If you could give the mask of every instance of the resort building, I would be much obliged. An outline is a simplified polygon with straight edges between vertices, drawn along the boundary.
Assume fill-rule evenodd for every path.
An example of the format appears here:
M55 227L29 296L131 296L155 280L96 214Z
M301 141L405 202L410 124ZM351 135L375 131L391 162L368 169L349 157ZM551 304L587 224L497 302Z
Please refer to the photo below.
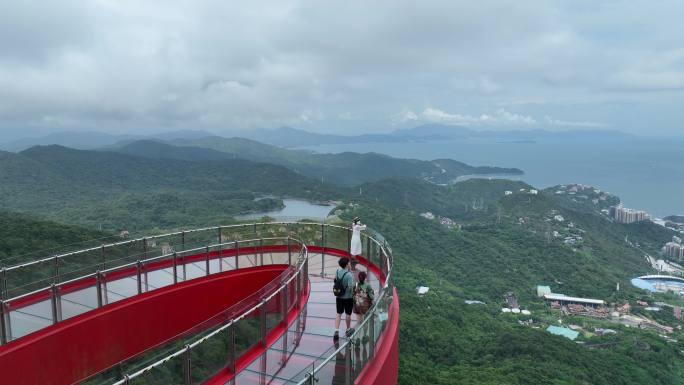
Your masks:
M644 211L625 208L622 204L618 204L620 205L610 207L609 214L617 223L627 224L639 222L643 221L650 220L650 215Z

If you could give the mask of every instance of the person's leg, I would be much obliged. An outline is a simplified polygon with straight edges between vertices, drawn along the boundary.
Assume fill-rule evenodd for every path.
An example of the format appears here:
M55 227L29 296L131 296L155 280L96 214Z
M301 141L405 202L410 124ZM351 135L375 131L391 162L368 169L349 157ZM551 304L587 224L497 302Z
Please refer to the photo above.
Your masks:
M338 340L339 336L339 325L340 327L342 313L345 311L343 302L340 298L336 298L336 311L335 324L335 328L333 338Z
M354 299L350 298L349 299L345 299L345 308L344 310L346 315L346 319L345 320L347 329L346 334L349 335L353 330L351 327L351 321L352 317L351 316L353 309L353 300Z

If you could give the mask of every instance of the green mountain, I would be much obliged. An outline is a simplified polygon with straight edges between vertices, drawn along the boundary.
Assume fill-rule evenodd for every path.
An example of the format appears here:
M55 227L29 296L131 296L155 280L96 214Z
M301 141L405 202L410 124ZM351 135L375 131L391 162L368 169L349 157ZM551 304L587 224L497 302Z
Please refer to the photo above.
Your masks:
M74 150L58 146L32 147L18 154L3 154L0 158L0 205L4 208L39 214L54 219L113 230L125 228L130 230L160 227L188 226L226 221L233 215L277 208L283 204L279 199L255 199L267 195L276 195L280 197L295 197L313 200L327 200L339 195L338 190L280 166L253 162L242 159L191 161L176 159L152 159L111 152Z
M45 220L26 215L8 211L0 210L0 260L0 266L10 266L69 250L78 249L108 242L115 242L119 238L110 234L88 229L82 227Z
M582 317L563 316L536 297L535 285L550 285L555 293L604 299L609 303L640 300L654 301L648 294L629 285L632 277L650 272L642 251L625 242L625 236L653 246L670 238L673 232L649 222L632 225L614 224L598 211L570 209L559 202L562 198L545 194L533 194L518 182L474 180L445 187L407 179L382 181L364 186L362 195L350 199L342 217L348 219L357 215L391 240L396 261L395 278L401 301L401 327L400 384L684 384L684 362L682 354L684 343L666 341L656 333L630 329L611 322ZM577 324L592 332L595 327L616 328L617 335L602 337L582 337L582 345L544 332L546 325L558 324L559 317L565 323ZM503 293L514 291L522 307L533 311L532 316L526 318L500 312L504 304ZM570 245L564 239L571 234L582 234L582 243ZM430 286L430 292L424 297L417 296L415 290L418 285ZM461 228L440 224L446 217L460 224ZM483 300L487 305L466 305L465 300ZM666 318L670 325L683 325L670 315ZM423 218L420 213L432 212L436 219ZM592 349L588 347L607 343L608 348ZM518 323L533 319L532 327Z
M220 152L228 154L225 159L237 158L285 166L302 174L334 184L348 186L395 177L409 177L420 178L437 184L448 184L460 176L478 174L517 175L522 174L522 170L511 168L485 167L474 167L461 162L445 159L426 161L411 159L401 159L375 153L362 154L349 152L338 154L321 154L300 150L290 150L241 138L206 137L201 139L169 141L173 146L164 147L162 143L149 141L129 143L116 150L123 153L154 158L178 158L202 160L221 158ZM197 147L208 150L206 154L191 151L189 147Z
M684 338L683 323L666 310L651 314L635 306L635 311L676 328L668 341L655 332L622 326L609 320L567 315L552 309L536 296L535 285L550 285L554 292L602 299L611 304L662 301L682 305L684 301L673 295L651 294L631 286L629 279L652 271L644 254L654 255L676 233L650 222L626 225L614 223L601 211L620 199L589 189L559 194L560 186L536 192L526 183L504 180L473 179L444 186L426 181L422 174L414 174L431 162L378 158L376 154L346 154L346 158L319 155L318 164L310 165L310 153L286 150L243 140L216 141L213 145L207 142L174 146L156 142L129 143L121 153L73 150L60 147L37 147L18 154L0 153L0 193L2 206L43 215L61 222L82 223L94 228L103 222L106 229L126 228L143 231L229 222L232 214L280 204L278 199L254 200L264 194L320 199L342 198L341 217L347 221L356 215L390 240L395 258L394 282L398 288L401 304L400 342L400 384L580 384L684 384ZM10 241L0 241L6 255L19 255L32 248L16 249L24 242L31 247L53 247L55 241L76 242L108 235L97 232L81 234L78 228L31 220L21 221L9 213L6 220L0 219ZM330 186L302 171L319 167L346 181L359 177L349 175L373 158L372 166L408 168L412 174L374 181L370 172L363 174L367 180L353 189ZM548 333L543 329L560 322L584 329L577 343ZM533 311L529 317L501 313L504 293L514 292L522 308ZM269 163L283 163L289 167L231 158L238 153ZM617 334L600 336L594 334L596 328L613 328ZM430 293L421 297L415 293L418 285L430 286ZM466 305L465 300L482 300L486 305ZM31 239L46 243L33 246ZM51 235L58 229L64 236Z

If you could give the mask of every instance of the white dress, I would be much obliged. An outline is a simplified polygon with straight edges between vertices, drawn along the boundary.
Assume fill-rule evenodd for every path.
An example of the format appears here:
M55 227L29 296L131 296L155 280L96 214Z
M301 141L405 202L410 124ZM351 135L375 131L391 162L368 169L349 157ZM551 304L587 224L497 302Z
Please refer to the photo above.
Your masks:
M352 236L351 241L350 254L353 256L362 255L362 246L360 234L361 231L366 229L366 225L355 224L352 228Z

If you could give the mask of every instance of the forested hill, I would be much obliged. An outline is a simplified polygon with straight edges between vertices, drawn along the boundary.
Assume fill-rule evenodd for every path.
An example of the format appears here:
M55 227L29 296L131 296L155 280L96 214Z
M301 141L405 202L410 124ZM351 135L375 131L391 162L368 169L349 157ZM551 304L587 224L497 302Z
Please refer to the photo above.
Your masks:
M0 266L10 266L62 252L119 240L117 236L72 225L68 225L57 222L44 220L23 214L0 210L0 261Z
M619 333L613 337L593 337L587 344L608 343L612 348L592 350L566 339L548 334L543 328L563 318L563 322L583 324L592 320L572 319L551 313L535 293L535 285L550 285L554 292L603 299L609 302L633 301L647 294L629 285L631 277L651 271L642 254L625 242L625 236L637 238L644 244L657 244L668 239L672 232L651 223L628 225L614 224L598 212L572 210L560 204L553 195L530 194L529 188L518 182L490 180L475 180L444 187L409 179L385 181L364 185L362 194L352 198L343 215L347 220L357 215L390 240L395 258L395 278L401 301L401 329L400 384L657 384L684 384L684 360L680 352L684 344L667 342L653 332L637 331L611 324ZM521 307L533 310L530 318L502 314L503 294L510 291L517 295ZM568 245L563 241L570 231L583 235L582 244ZM430 292L424 297L416 296L417 285L430 286ZM532 318L537 329L517 323ZM481 300L487 305L466 305L465 300ZM450 226L446 218L463 227ZM420 216L430 211L434 218ZM615 291L618 281L622 290Z
M113 150L123 153L153 158L198 160L215 159L230 159L239 158L254 161L282 165L308 176L333 184L349 186L395 177L414 177L442 184L448 183L463 175L482 174L515 175L523 174L521 170L513 168L487 167L475 167L450 159L441 159L430 161L394 158L389 156L375 153L359 153L347 152L339 154L321 154L308 151L286 149L242 138L207 137L199 139L177 140L166 143L155 141L141 141L129 143ZM193 151L192 147L201 148L207 152Z
M110 152L75 150L58 146L33 147L18 154L6 154L0 158L0 207L36 213L65 222L70 222L93 226L103 226L107 229L167 227L217 223L237 214L276 208L283 204L279 199L254 200L260 196L269 195L296 197L314 200L327 200L339 196L341 188L333 188L281 166L236 159L197 161L187 161L176 159L152 159Z

